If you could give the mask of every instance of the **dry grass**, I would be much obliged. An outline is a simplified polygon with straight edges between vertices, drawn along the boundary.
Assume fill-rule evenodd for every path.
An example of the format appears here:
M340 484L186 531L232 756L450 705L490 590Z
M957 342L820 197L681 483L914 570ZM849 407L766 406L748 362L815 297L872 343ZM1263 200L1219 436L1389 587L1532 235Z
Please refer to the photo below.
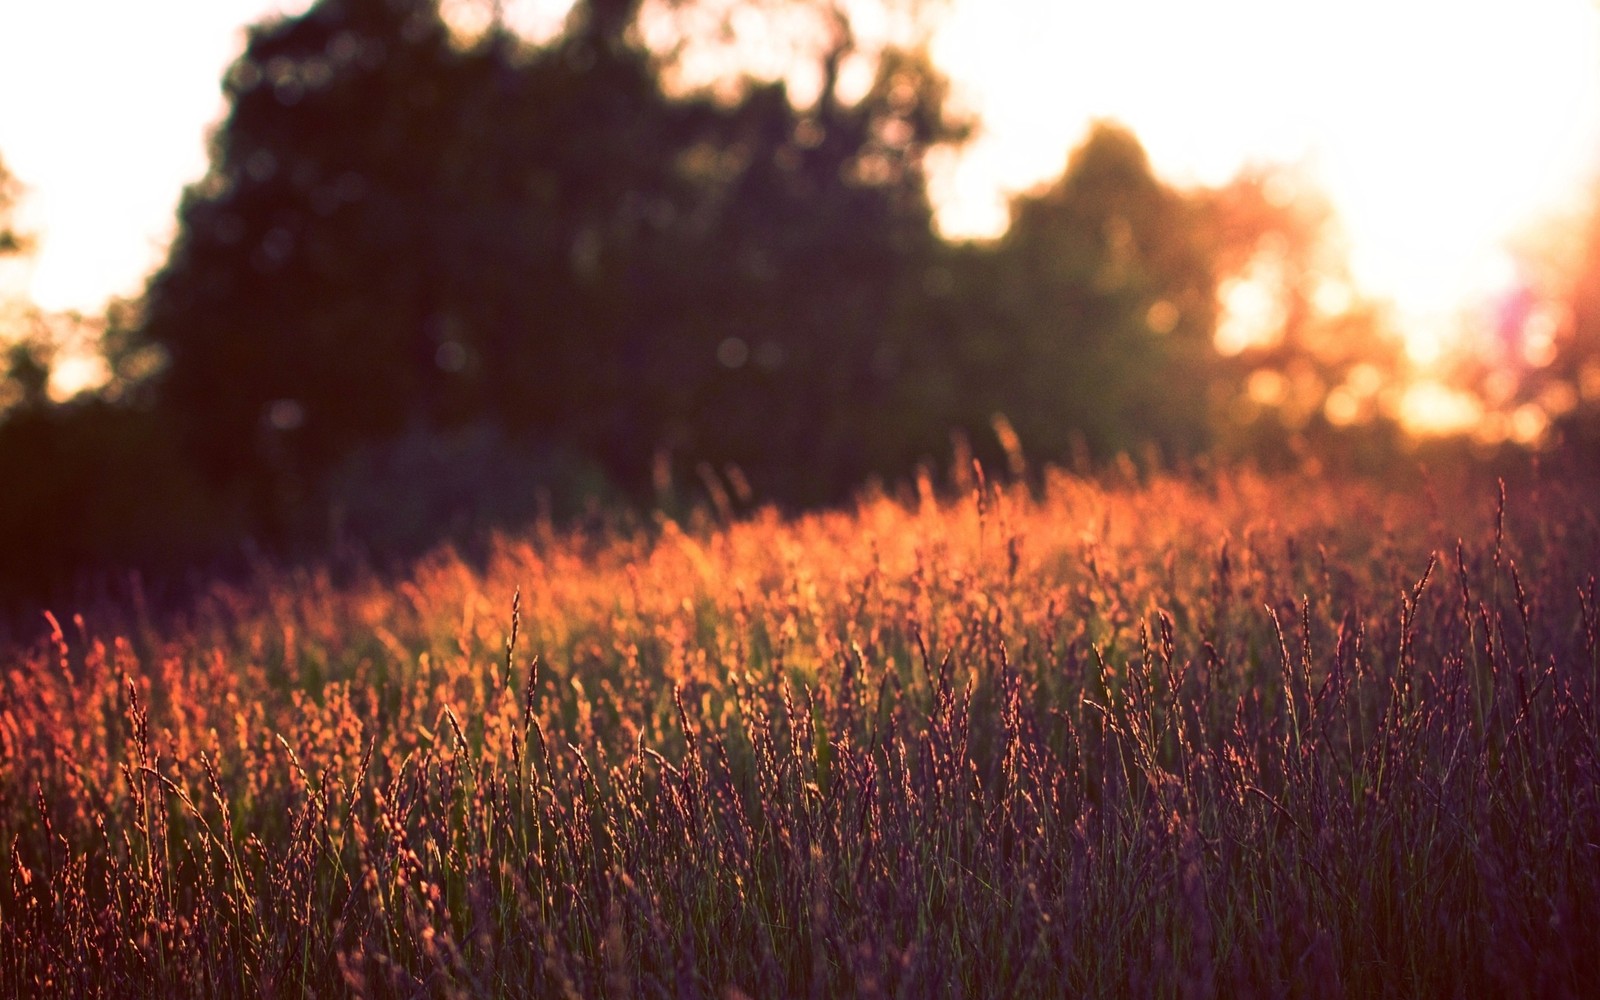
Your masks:
M8 995L337 995L408 996L1581 995L1600 977L1600 597L1600 533L1591 496L1555 485L1462 497L1458 509L1356 485L1224 475L1116 486L1052 475L1041 493L979 485L953 501L865 499L851 512L586 534L543 530L497 543L484 570L442 553L399 581L288 571L209 596L180 628L102 631L116 608L68 621L5 658L0 693L0 993Z

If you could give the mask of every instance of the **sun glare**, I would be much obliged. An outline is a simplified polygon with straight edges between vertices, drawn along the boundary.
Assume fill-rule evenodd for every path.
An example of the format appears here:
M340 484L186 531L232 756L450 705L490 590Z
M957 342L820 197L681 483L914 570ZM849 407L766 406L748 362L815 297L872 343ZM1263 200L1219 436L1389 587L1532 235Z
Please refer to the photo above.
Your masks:
M985 237L1005 226L1004 192L1023 190L1058 173L1069 149L1095 117L1118 118L1140 135L1158 172L1180 183L1221 183L1246 164L1272 162L1294 165L1325 190L1336 208L1358 292L1391 301L1412 361L1424 366L1442 357L1460 338L1462 325L1505 293L1517 270L1506 243L1522 226L1553 212L1579 210L1596 166L1600 134L1600 10L1577 0L1534 0L1514 5L1459 5L1440 0L1370 0L1289 4L1260 0L1228 0L1202 5L1156 0L1089 6L1037 0L957 0L934 53L955 77L958 95L982 113L983 128L972 150L938 165L940 224L951 235ZM1246 284L1232 290L1252 318L1266 309Z
M947 0L937 11L931 54L952 78L955 102L981 122L976 139L962 150L937 152L930 166L940 228L950 237L991 237L1007 225L1009 196L1051 180L1095 119L1119 120L1140 136L1158 173L1178 184L1221 184L1247 166L1285 165L1326 192L1349 255L1351 286L1329 286L1315 301L1337 313L1356 296L1387 302L1415 367L1439 375L1452 352L1498 348L1507 338L1504 307L1527 290L1524 267L1510 241L1537 221L1582 212L1600 163L1600 8L1580 0L1464 5L1438 0L1222 0L1208 5L1165 0L1073 5L1053 0ZM203 131L224 112L216 80L242 44L241 26L274 12L301 11L309 0L191 0L156 11L91 1L100 30L83 32L81 7L23 4L0 17L0 91L50 97L9 102L0 120L0 151L28 189L20 221L38 236L39 250L22 274L23 293L45 308L97 312L110 294L134 294L169 242L178 193L204 171ZM1236 352L1269 337L1278 309L1257 275L1246 274L1225 290L1227 323L1218 346ZM516 28L544 37L558 26L570 0L509 0L498 6ZM858 35L865 41L900 29L884 6L862 2ZM1517 331L1523 363L1536 365L1551 342L1536 316ZM492 6L471 0L444 0L453 24L470 33ZM1347 399L1330 416L1355 412Z
M1471 432L1480 425L1485 416L1481 404L1472 396L1436 381L1423 381L1410 386L1401 399L1399 416L1402 425L1413 434L1455 434Z

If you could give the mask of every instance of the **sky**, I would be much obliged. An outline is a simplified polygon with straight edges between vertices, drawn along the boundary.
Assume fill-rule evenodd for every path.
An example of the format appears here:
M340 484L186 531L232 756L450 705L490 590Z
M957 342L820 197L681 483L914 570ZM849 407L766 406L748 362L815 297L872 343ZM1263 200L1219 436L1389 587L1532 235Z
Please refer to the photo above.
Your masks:
M1178 184L1220 184L1247 164L1292 164L1329 196L1339 216L1359 290L1395 302L1419 357L1447 336L1447 317L1516 280L1505 242L1546 218L1581 212L1600 168L1600 6L1587 0L1210 0L944 0L944 19L932 42L935 57L953 77L956 99L982 119L978 137L958 157L939 161L933 183L941 226L950 236L990 236L1004 226L1006 197L1058 176L1070 150L1098 117L1121 121L1140 135L1159 174ZM33 260L10 270L5 291L26 294L45 308L97 311L109 295L133 295L164 255L181 189L205 172L205 133L225 112L217 81L243 47L243 26L273 11L305 9L306 0L81 0L75 3L0 0L0 156L27 188L21 221L39 240Z
M983 192L993 186L1015 189L1056 171L1090 119L1109 116L1134 128L1160 174L1180 183L1221 184L1247 163L1276 163L1298 166L1335 204L1360 290L1398 304L1418 354L1425 354L1455 310L1515 279L1505 242L1551 214L1581 212L1600 163L1600 8L1586 0L1527 0L1459 3L1448 0L1123 0L1119 3L969 0L958 4L935 52L984 115L987 135L946 184L966 196L946 199L946 222L978 230L1004 221Z

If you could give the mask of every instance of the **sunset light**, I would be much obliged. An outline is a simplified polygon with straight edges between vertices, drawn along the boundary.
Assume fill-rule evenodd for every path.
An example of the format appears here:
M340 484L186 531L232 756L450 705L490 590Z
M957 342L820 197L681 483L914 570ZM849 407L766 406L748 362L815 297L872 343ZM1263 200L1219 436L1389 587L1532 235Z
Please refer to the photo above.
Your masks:
M1434 0L1298 4L1253 0L1191 5L1153 0L1097 5L1011 0L957 3L933 50L984 122L979 138L942 179L941 220L949 232L991 236L1006 223L1000 191L1021 190L1054 173L1090 118L1108 116L1129 125L1146 145L1157 169L1178 182L1220 184L1245 164L1271 162L1297 166L1332 198L1361 291L1393 300L1413 359L1431 362L1456 336L1460 311L1483 308L1516 278L1506 241L1554 213L1580 211L1595 170L1600 139L1600 11L1576 0L1549 0L1511 5L1463 5Z
M955 102L979 127L961 149L937 151L929 163L940 228L949 237L984 239L1003 231L1009 198L1054 178L1093 120L1117 121L1135 131L1159 173L1177 185L1220 185L1244 168L1275 164L1330 200L1353 288L1318 301L1337 310L1351 292L1384 303L1414 365L1429 370L1449 352L1483 350L1507 301L1527 292L1512 240L1583 211L1600 158L1600 11L1577 0L1465 6L1435 1L1294 4L1239 0L1203 5L1147 0L1109 5L1062 4L1044 0L952 0L920 22L860 4L858 35L922 33L952 83ZM98 4L97 31L81 32L82 11L44 4L6 13L0 39L0 88L40 99L10 102L0 121L0 152L27 189L19 219L37 238L38 252L4 275L5 288L50 309L98 310L109 295L133 295L166 252L178 192L205 171L204 133L224 112L216 81L240 48L243 25L274 12L296 13L305 0L229 0L150 9ZM1271 260L1224 286L1218 348L1228 355L1270 336L1283 311L1269 291ZM509 21L530 34L548 35L560 22L567 0L522 0L502 5ZM487 5L460 0L443 5L454 24L480 28ZM784 48L753 60L772 71ZM816 82L803 75L790 81L800 96ZM148 47L123 44L147 34Z
M0 928L0 996L457 996L1583 996L1600 980L1600 528L1600 0L226 0L0 2Z
M982 117L975 142L935 166L942 229L951 235L993 236L1005 225L1005 197L1053 177L1093 118L1117 119L1137 132L1158 170L1179 183L1222 183L1246 164L1270 162L1299 166L1332 197L1342 221L1355 277L1365 292L1392 298L1401 311L1414 358L1427 361L1449 342L1458 309L1479 304L1515 277L1503 246L1511 235L1553 213L1575 209L1595 168L1600 132L1600 12L1579 0L1541 0L1513 5L1459 5L1437 0L1298 4L1237 0L1202 5L1156 0L1111 4L1066 4L1045 0L951 0L932 39L933 53L953 78L957 100ZM238 49L240 25L274 10L300 10L302 2L233 0L143 8L91 3L100 30L84 33L82 6L35 5L3 14L0 70L7 93L42 95L35 101L10 100L0 123L0 148L34 193L26 215L43 237L31 277L32 293L46 307L93 309L106 294L132 292L168 240L177 190L204 170L202 130L222 112L215 81ZM525 0L505 6L525 24L549 27L560 0ZM115 154L121 180L105 186L99 161ZM122 43L144 33L153 36L146 54Z

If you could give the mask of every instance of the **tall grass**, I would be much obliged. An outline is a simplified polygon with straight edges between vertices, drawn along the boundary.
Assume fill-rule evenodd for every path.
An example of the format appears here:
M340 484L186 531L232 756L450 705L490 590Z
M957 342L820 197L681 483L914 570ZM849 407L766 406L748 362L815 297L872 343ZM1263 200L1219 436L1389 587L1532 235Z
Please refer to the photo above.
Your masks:
M1360 485L1237 474L1118 485L1050 475L1039 493L981 483L956 499L866 497L852 511L598 533L538 531L499 541L482 569L441 552L398 581L288 570L206 597L181 626L101 632L94 616L48 621L36 644L7 653L0 691L0 993L8 995L718 996L1285 995L1583 995L1600 979L1600 532L1591 495L1552 482L1497 497L1492 489L1442 502Z

